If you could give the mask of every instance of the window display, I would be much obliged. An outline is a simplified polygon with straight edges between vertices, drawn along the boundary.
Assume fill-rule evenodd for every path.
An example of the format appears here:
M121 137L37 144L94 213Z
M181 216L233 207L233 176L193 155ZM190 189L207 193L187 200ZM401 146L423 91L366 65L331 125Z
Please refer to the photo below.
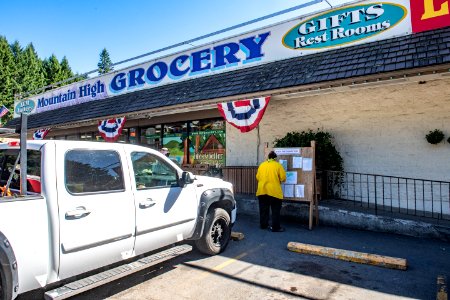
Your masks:
M190 156L192 164L205 164L209 165L208 175L219 176L220 174L220 170L225 164L226 143L225 124L225 120L207 120L191 121L191 134L190 132L191 141Z
M168 149L170 158L180 165L188 163L188 157L189 141L187 131L187 122L179 122L181 123L164 124L163 147Z

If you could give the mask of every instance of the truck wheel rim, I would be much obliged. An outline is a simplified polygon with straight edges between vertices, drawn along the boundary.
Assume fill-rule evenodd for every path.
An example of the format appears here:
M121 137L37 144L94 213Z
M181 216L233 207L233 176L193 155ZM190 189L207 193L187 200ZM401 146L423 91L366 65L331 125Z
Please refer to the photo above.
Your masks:
M223 239L223 235L225 226L226 226L226 222L224 220L220 219L213 224L211 231L211 238L214 245L220 247L222 243Z

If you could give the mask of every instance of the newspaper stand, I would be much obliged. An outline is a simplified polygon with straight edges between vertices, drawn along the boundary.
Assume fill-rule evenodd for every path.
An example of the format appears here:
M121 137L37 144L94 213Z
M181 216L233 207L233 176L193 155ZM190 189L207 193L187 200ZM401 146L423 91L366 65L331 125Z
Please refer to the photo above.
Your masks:
M277 154L278 160L283 166L286 172L287 177L286 182L282 184L283 194L285 200L289 200L297 202L305 202L309 204L309 229L311 230L313 226L313 218L315 213L316 225L318 225L318 201L316 189L315 146L315 141L311 141L311 147L274 148L265 148L265 157L267 157L269 152L273 150Z

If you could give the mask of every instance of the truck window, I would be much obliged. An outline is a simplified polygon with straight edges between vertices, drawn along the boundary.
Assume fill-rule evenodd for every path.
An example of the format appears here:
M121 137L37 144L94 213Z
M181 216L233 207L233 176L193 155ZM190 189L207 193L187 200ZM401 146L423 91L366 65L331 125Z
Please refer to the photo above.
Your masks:
M15 167L14 165L15 163L20 151L19 149L6 149L4 150L0 150L0 186L5 186L12 172L13 174L11 179L10 190L20 190L20 159ZM41 152L37 150L27 150L27 190L32 193L40 193L41 191L40 183L41 175Z
M86 150L71 150L66 153L65 158L65 184L68 191L75 194L82 193L105 192L124 190L124 179L121 161L118 153L110 150Z
M162 159L154 155L148 153L142 152L133 152L131 155L133 166L136 185L136 189L141 189L159 187L178 186L178 178L176 170L174 169Z

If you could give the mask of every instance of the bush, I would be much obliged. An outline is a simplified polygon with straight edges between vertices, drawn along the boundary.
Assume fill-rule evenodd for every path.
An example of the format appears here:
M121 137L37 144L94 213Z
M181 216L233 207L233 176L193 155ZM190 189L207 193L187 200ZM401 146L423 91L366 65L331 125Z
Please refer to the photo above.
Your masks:
M444 133L440 130L436 129L434 130L429 132L426 136L426 140L431 144L437 144L441 142L444 138Z
M316 169L322 170L343 171L343 160L340 154L335 147L332 141L332 135L319 129L314 133L310 128L308 131L296 132L289 132L282 138L274 140L275 147L309 147L311 146L310 142L314 140L316 143Z

